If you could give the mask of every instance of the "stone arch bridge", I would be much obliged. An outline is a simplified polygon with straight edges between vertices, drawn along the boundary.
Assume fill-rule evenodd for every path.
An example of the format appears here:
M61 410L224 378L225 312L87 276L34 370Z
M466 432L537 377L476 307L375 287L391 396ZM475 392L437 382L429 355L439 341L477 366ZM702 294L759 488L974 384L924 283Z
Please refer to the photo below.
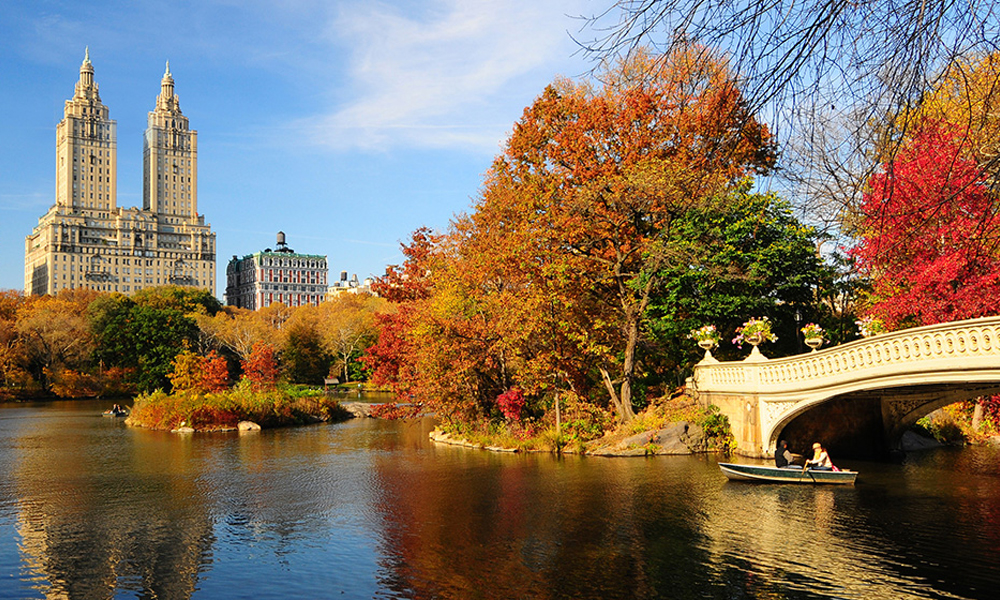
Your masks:
M697 365L688 383L689 390L705 405L714 404L729 418L739 454L757 457L772 456L778 439L787 439L793 452L806 452L813 441L823 441L834 457L875 455L899 449L902 434L920 418L938 408L961 400L1000 393L1000 316L931 325L884 334L805 354L769 360L755 350L745 361L720 362L708 357Z

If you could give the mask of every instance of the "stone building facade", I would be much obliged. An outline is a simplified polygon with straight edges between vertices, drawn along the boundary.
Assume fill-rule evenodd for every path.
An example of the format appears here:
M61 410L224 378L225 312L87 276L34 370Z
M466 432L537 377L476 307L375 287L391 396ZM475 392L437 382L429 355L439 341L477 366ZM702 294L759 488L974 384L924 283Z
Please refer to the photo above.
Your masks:
M144 140L143 209L117 207L117 155L116 124L101 101L88 51L85 56L73 98L65 102L64 118L57 127L56 154L56 201L27 237L25 248L25 293L30 294L52 294L67 288L85 288L129 294L148 287L170 284L201 288L215 293L215 235L197 208L197 132L190 129L188 118L182 114L168 62L154 110L149 113Z
M324 301L327 289L328 268L326 255L298 254L286 245L284 232L277 232L277 247L241 257L233 256L227 267L226 301L228 305L255 310L280 302L288 306L318 305Z

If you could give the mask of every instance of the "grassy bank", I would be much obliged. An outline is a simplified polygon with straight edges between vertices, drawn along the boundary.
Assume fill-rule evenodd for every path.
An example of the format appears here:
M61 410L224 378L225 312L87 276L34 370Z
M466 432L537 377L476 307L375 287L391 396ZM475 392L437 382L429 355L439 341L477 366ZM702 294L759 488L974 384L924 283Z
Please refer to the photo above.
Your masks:
M616 424L611 414L596 408L583 405L570 406L563 415L560 431L556 431L554 415L550 412L540 419L472 422L450 421L441 422L439 428L442 432L475 446L501 448L522 451L536 451L585 453L615 445L632 436L665 428L670 424L683 421L703 428L712 449L727 452L733 447L728 421L715 407L704 408L685 396L655 401L626 425Z
M318 390L279 384L269 389L257 389L248 382L242 381L231 389L216 393L204 393L188 391L169 394L159 391L138 396L127 421L130 425L159 430L172 430L186 426L201 431L217 431L235 428L240 421L251 421L265 428L270 428L304 424L313 422L346 420L351 415L340 406L338 401Z

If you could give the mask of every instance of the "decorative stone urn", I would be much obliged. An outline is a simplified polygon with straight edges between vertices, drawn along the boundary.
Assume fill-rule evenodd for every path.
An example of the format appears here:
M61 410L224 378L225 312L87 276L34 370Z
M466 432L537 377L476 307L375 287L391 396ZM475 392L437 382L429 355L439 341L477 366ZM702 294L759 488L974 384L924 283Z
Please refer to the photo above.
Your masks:
M768 360L759 350L758 346L766 340L763 333L751 333L749 334L745 334L744 339L746 342L752 345L752 349L750 355L744 359L744 362L760 362Z
M816 352L818 348L822 345L824 341L822 337L807 337L804 341L805 344L812 349L811 352Z
M710 339L705 339L697 341L698 346L705 350L705 355L701 362L719 362L711 355L711 349L715 347L717 344L716 340Z

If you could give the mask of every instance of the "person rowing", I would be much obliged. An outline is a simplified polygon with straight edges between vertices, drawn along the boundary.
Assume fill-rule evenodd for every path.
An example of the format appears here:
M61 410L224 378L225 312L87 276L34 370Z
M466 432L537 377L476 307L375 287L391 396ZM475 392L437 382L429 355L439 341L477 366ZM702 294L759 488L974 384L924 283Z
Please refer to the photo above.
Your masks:
M813 458L806 460L803 469L804 470L811 468L815 470L834 470L834 466L825 448L819 443L819 442L813 443Z

